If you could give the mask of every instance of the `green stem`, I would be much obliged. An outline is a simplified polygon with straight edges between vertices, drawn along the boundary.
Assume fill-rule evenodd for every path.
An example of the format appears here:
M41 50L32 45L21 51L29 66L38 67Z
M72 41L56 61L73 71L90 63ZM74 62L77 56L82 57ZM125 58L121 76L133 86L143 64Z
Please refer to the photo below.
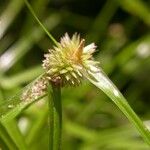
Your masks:
M52 150L60 150L61 140L61 136L62 120L62 116L61 95L61 90L60 86L57 86L52 83L52 91L50 90L50 86L48 86L49 105L49 125L50 129L49 138L49 149Z
M62 113L61 98L61 90L60 86L57 86L52 84L53 95L54 111L54 124L53 139L53 150L60 150L61 142L61 136L62 120Z
M54 109L53 98L53 94L52 96L53 92L52 94L50 85L48 85L48 99L49 113L49 150L53 150L53 137L54 123Z
M127 101L117 88L110 80L107 76L103 71L101 71L97 73L92 73L88 74L84 73L87 79L97 87L103 91L119 108L126 116L129 120L131 122L132 122L141 134L141 135L146 142L150 145L150 132L143 123L130 106Z
M53 42L54 44L58 46L58 43L55 39L46 28L41 22L36 15L32 7L27 0L24 0L25 3L31 13L37 22L42 28L48 36Z
M49 149L52 150L58 150L60 149L61 137L61 132L62 116L61 99L61 93L60 86L55 86L53 83L52 85L52 94L50 91L50 87L48 87L48 91L49 105L49 124L50 128L49 139ZM58 42L53 37L41 22L36 15L33 9L29 3L28 0L24 0L29 10L35 19L48 36L53 42L55 45L59 46ZM49 94L51 93L52 97L52 101Z

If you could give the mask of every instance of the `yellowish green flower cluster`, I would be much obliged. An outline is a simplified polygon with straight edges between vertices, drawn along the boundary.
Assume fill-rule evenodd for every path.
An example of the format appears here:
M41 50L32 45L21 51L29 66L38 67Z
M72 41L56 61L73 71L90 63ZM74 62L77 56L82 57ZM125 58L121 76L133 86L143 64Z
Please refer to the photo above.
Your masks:
M76 34L73 35L71 39L67 33L66 33L64 37L61 38L60 43L58 43L58 46L54 46L53 49L50 49L48 54L45 54L45 58L43 62L43 68L45 69L47 76L48 80L61 83L62 86L68 85L75 86L80 84L83 77L83 72L88 72L98 70L97 66L98 62L94 61L92 55L95 51L96 47L94 43L93 43L89 45L85 46L85 41L84 39L80 39L80 36Z
M85 46L85 40L80 38L79 34L74 34L71 39L67 33L66 33L64 37L61 38L60 43L59 43L51 49L49 51L46 55L45 53L45 58L42 65L45 70L45 71L44 75L34 82L32 86L28 88L27 89L22 95L21 99L24 100L38 99L38 98L46 93L47 83L49 82L53 82L53 84L61 86L65 86L69 85L72 86L76 86L80 84L82 79L83 79L85 73L90 75L90 73L97 72L99 71L98 64L98 62L93 60L93 56L92 56L95 51L96 47L94 43L92 43L89 45Z

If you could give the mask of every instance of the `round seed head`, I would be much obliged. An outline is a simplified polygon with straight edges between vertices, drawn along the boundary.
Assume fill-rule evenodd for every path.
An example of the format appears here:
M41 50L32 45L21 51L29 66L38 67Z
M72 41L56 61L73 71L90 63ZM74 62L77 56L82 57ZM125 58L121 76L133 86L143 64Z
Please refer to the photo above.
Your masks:
M94 43L92 43L89 45L85 46L85 40L80 38L81 37L77 34L75 33L71 39L67 33L60 39L60 42L56 48L56 46L52 47L54 48L49 50L49 53L45 54L45 58L43 61L43 65L42 65L46 72L47 76L47 78L53 82L57 82L59 78L59 83L61 80L61 85L63 86L68 85L75 86L80 84L83 77L85 70L88 74L89 71L94 71L91 68L92 65L94 68L98 68L97 67L98 62L94 61L92 56L95 51L96 47Z

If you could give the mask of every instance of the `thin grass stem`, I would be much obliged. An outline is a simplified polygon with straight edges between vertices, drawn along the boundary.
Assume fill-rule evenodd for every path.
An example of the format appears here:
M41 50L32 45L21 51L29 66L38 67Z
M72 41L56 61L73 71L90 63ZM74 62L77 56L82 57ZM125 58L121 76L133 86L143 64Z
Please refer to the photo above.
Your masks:
M61 97L61 90L60 86L57 86L52 84L52 90L53 94L52 92L54 107L54 124L53 139L53 150L60 150L61 144L61 138L62 122L62 112Z
M53 137L54 123L54 109L53 98L52 94L51 87L52 86L48 85L48 101L49 115L49 150L53 150Z
M52 89L49 84L48 88L48 92L49 106L49 126L50 130L49 135L49 149L52 150L58 150L60 149L61 141L61 136L62 120L62 114L61 97L61 90L60 86L55 86L57 85L52 84Z
M34 11L32 7L27 0L24 0L25 3L31 13L37 22L45 32L48 36L53 42L55 45L58 45L58 43L55 39L46 28L38 18Z

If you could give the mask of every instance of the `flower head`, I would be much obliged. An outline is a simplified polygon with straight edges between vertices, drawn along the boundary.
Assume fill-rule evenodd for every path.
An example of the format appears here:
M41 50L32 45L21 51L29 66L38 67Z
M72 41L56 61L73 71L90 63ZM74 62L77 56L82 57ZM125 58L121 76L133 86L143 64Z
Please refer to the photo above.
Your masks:
M43 62L43 68L45 69L47 76L48 79L54 82L58 82L57 81L61 82L61 84L62 86L67 85L79 85L81 82L82 77L83 79L83 72L85 72L86 70L87 73L93 71L98 70L97 66L98 62L94 61L92 55L95 51L96 47L94 43L92 43L89 45L85 46L85 40L80 38L80 36L76 34L73 35L71 39L67 33L61 38L60 42L57 47L55 45L52 50L51 48L49 51L49 53L44 55L45 57L44 61Z

